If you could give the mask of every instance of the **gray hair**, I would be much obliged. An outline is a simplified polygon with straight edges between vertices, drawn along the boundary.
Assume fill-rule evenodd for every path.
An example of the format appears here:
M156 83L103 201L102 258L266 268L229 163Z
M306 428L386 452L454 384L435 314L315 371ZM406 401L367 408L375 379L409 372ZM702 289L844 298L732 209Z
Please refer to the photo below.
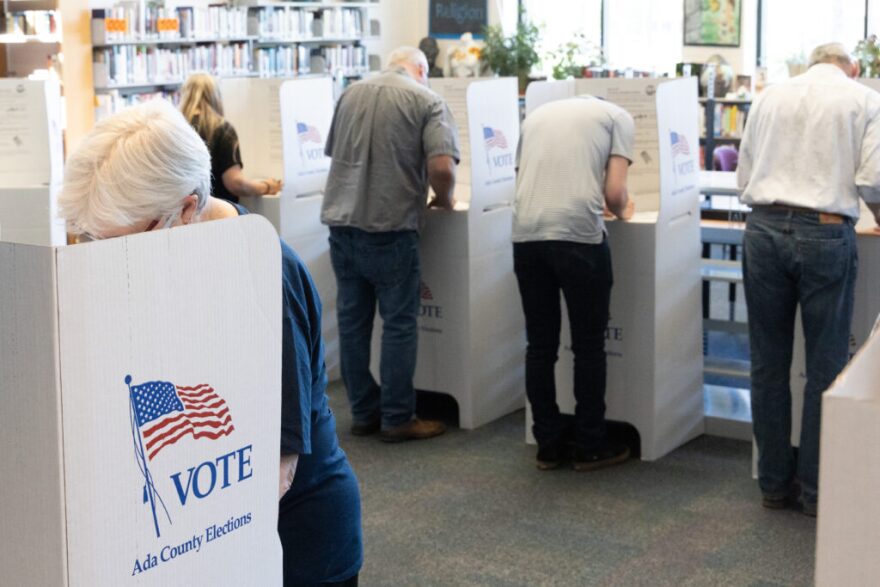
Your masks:
M401 46L392 51L389 55L387 62L389 68L398 65L408 64L416 67L421 65L428 69L428 63L425 55L420 49L410 46Z
M809 67L821 63L829 63L841 65L847 67L852 66L852 58L842 43L828 43L816 47L812 52L809 59Z
M63 189L59 198L60 214L75 233L97 234L151 220L166 218L179 212L182 198L194 193L198 199L197 211L203 210L211 189L211 168L210 155L204 142L173 105L163 100L156 99L130 108L99 122L68 159L65 167Z

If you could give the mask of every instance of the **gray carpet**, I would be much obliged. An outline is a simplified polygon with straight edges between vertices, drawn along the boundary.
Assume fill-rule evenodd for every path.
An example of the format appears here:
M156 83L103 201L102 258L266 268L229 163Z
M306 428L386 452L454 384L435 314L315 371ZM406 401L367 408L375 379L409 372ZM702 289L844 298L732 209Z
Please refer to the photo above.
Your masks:
M524 444L524 415L521 411L472 432L453 429L438 439L393 445L383 444L377 437L355 438L348 431L350 421L344 389L338 382L328 389L338 419L340 440L358 476L362 490L365 560L361 575L361 586L494 586L591 585L614 586L660 585L710 586L812 585L816 522L794 511L771 511L761 508L758 487L750 477L751 447L748 443L703 436L656 462L631 461L623 465L590 473L576 473L568 469L542 472L534 468L534 448Z

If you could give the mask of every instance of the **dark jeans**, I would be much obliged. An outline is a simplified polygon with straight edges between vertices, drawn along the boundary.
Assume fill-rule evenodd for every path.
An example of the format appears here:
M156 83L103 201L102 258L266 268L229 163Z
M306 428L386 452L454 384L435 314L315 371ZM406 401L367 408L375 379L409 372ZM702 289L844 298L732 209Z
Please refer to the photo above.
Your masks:
M338 285L337 304L341 371L350 402L354 424L368 424L381 418L381 427L386 430L412 420L415 406L413 379L416 364L420 271L417 233L413 231L371 233L348 227L331 227L329 240L331 259ZM383 325L380 364L381 388L370 372L371 337L377 302Z
M751 357L751 395L754 433L759 455L758 468L760 489L767 497L783 497L789 494L796 472L800 479L804 502L816 503L817 495L821 409L821 396L847 364L857 264L857 251L853 223L848 219L839 224L822 223L818 213L757 205L749 216L744 237L744 284L747 303ZM791 405L790 376L795 315L800 304L805 343L806 377L798 464L791 444Z
M568 312L574 358L575 441L583 450L596 450L606 441L605 414L606 359L604 344L609 314L610 293L613 281L610 250L606 241L597 245L558 241L539 241L514 244L514 264L525 316L527 340L526 365L526 390L533 414L533 432L539 446L551 446L560 442L566 431L556 400L554 369L558 356L561 322L560 290L564 296Z

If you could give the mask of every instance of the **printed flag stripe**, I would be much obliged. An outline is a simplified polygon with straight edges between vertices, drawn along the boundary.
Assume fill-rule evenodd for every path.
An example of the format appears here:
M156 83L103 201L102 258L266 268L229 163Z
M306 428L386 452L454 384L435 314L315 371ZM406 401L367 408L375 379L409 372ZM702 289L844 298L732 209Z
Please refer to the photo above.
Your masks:
M206 394L213 393L214 389L210 387L207 387L200 390L195 391L191 392L187 392L179 391L178 395L183 398L195 398L200 397Z
M236 429L231 425L227 428L217 433L207 432L194 432L192 436L196 439L203 438L208 438L214 440L228 435ZM179 436L169 440L149 453L149 459L151 459L164 447L174 443L191 431L187 430L188 431L181 432Z
M181 413L175 416L168 417L149 429L144 431L144 440L149 443L151 439L163 429L167 428L171 424L184 420L190 420L197 417L206 418L212 418L218 422L222 417L227 415L229 411L227 407L225 407L217 412L205 412Z
M220 407L226 404L225 402L217 396L213 396L217 399L215 401L214 399L202 402L193 402L186 400L183 401L184 407L191 409L212 409Z
M183 435L194 432L196 428L211 428L216 429L231 425L231 417L227 416L223 422L183 422L159 436L152 439L146 446L147 450L152 450L157 444L168 444L168 441L173 442L179 439Z
M227 415L224 421L213 421L199 422L185 421L180 423L172 428L153 438L146 444L146 448L150 450L158 444L162 443L172 436L176 436L174 439L175 442L181 435L192 432L197 428L205 428L205 427L217 429L231 424L231 416Z
M185 386L176 386L176 388L180 391L194 391L199 390L203 388L210 388L211 386L207 384L202 384L195 386L191 387Z

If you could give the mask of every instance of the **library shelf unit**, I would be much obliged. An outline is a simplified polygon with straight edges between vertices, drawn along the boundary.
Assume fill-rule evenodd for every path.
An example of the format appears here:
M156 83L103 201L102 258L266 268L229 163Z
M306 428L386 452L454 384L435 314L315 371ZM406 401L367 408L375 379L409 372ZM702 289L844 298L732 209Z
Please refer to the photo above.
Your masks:
M700 98L701 112L701 134L700 143L703 148L704 162L703 160L705 170L713 170L713 158L715 148L722 145L732 145L738 148L752 100Z
M364 43L378 38L379 24L370 12L381 0L358 2L330 0L313 2L240 2L202 7L181 6L171 9L151 5L123 3L114 8L92 11L94 90L99 118L127 105L160 95L177 100L177 91L190 73L206 72L219 77L297 77L328 74L346 80L360 77L370 70L371 58Z

